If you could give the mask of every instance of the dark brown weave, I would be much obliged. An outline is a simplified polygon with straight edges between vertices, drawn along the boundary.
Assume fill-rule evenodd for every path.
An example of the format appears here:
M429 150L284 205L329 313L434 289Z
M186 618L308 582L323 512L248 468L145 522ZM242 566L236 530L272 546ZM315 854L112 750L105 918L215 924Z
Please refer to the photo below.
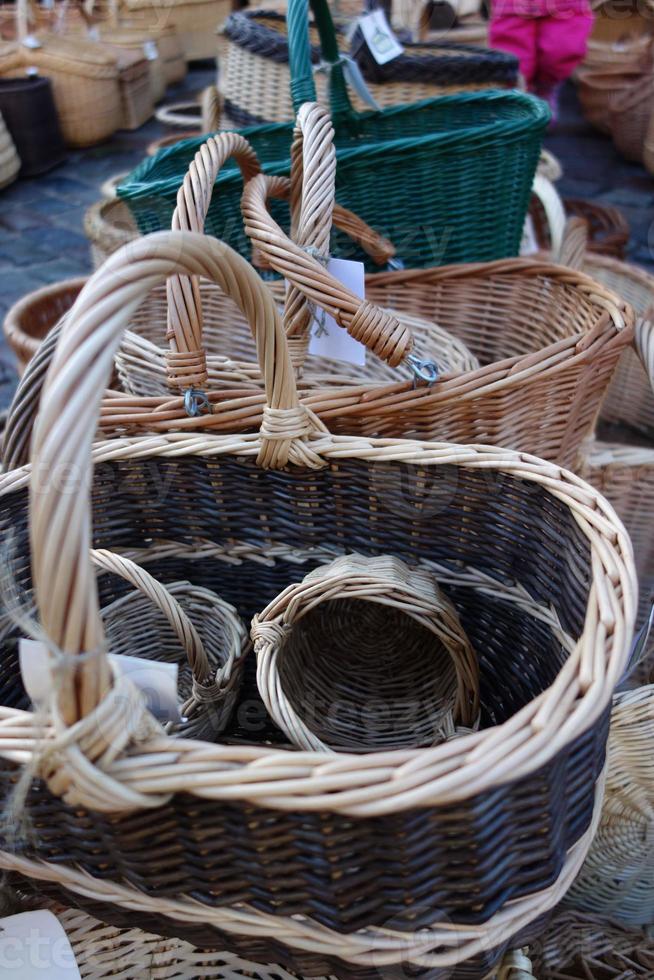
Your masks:
M439 917L462 923L484 923L509 900L541 890L557 880L568 851L589 826L594 804L594 784L603 765L608 719L608 714L535 774L455 805L435 806L365 820L331 812L288 813L237 802L223 804L182 794L160 809L119 817L71 809L35 782L26 801L34 831L23 843L23 853L84 868L97 877L124 881L152 895L187 895L213 906L244 902L281 916L302 913L345 933L363 926L389 924L411 931ZM391 553L410 563L429 561L470 564L502 581L522 585L536 601L557 611L563 629L574 637L582 634L590 574L588 545L566 506L537 485L499 473L448 466L426 467L344 460L318 472L261 470L249 459L228 456L209 459L191 457L101 464L95 471L94 500L95 545L116 550L152 547L154 541L190 546L199 539L223 546L246 541L260 555L277 542L302 551L326 547L365 554ZM480 659L483 726L501 722L550 685L566 658L561 646L548 629L507 601L463 586L448 590ZM165 582L180 578L210 587L235 606L246 622L282 589L325 558L322 551L299 565L280 558L270 562L172 559L153 560L148 568ZM20 585L30 587L25 492L15 491L0 500L0 525L5 541L10 527L16 556L14 573ZM280 739L264 718L250 669L228 738L258 743ZM312 955L307 965L275 944L224 937L225 947L270 962L281 961L306 973L334 973L334 964ZM15 667L15 641L5 641L1 696L6 704L25 705ZM216 932L177 924L174 931L200 945L216 945ZM1 795L6 798L20 771L3 763ZM110 575L100 579L103 603L121 588Z

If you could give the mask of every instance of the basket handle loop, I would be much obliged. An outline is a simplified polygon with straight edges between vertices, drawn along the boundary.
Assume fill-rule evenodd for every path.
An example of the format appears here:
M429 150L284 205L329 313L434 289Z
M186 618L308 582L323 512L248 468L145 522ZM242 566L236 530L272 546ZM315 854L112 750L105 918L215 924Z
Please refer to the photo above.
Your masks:
M236 160L245 182L260 171L259 161L253 149L244 137L230 132L206 140L198 150L186 174L177 195L177 203L172 219L172 229L202 232L217 174L230 156ZM167 360L169 386L183 389L204 387L207 380L206 355L202 343L202 317L199 284L198 279L173 275L166 284L168 317L167 335L170 345Z
M161 612L167 620L185 652L196 682L203 683L210 678L210 664L201 638L192 622L171 591L147 571L132 560L106 549L92 549L91 556L96 567L121 577L150 600Z
M410 353L413 343L410 329L391 313L380 309L366 300L362 300L330 275L319 261L285 235L269 213L266 204L268 198L284 196L284 179L260 174L248 182L243 192L242 205L246 233L273 269L299 288L307 299L331 315L339 325L392 367L398 366Z
M92 537L90 494L93 464L91 452L103 393L111 374L114 356L129 321L147 294L171 275L201 276L214 282L236 301L246 319L255 326L258 358L265 385L267 403L259 437L238 437L258 453L258 461L263 467L282 467L288 463L319 467L323 461L310 443L319 425L308 410L299 405L296 385L282 324L273 296L250 265L224 243L192 232L162 232L139 239L114 253L87 283L65 321L44 389L33 438L33 465L30 478L30 533L34 589L42 625L53 647L63 655L58 710L67 725L87 715L101 702L111 685L110 667L103 653L104 634L99 609L97 586L90 556ZM111 447L119 451L119 439Z
M309 0L288 0L287 21L291 96L296 114L303 102L316 102L316 90L314 81L309 30ZM334 25L327 0L310 0L311 6L320 38L322 58L330 68L329 82L330 102L333 116L346 115L356 119L348 94Z

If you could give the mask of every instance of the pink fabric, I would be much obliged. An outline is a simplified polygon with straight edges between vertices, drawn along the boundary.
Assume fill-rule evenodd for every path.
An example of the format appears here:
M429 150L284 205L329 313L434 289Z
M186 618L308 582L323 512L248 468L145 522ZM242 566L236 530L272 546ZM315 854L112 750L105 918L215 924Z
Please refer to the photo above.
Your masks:
M509 14L498 14L494 6L490 28L490 43L491 47L514 54L520 62L520 69L531 92L548 97L554 88L569 77L585 56L587 41L594 20L590 12L570 13L558 17L538 17Z

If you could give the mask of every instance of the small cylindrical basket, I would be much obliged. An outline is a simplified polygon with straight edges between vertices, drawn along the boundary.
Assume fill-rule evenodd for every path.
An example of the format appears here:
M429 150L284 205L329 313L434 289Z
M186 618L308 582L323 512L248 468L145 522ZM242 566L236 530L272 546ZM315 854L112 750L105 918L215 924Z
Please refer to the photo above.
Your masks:
M270 714L294 744L304 749L329 749L358 752L433 745L455 734L457 724L470 728L478 723L479 685L477 660L454 607L425 570L411 569L401 560L388 556L372 558L351 554L314 569L301 583L290 586L253 621L259 691Z
M28 294L15 303L8 311L3 322L3 330L7 341L17 358L21 374L48 333L71 307L85 282L87 277L79 277L43 287Z

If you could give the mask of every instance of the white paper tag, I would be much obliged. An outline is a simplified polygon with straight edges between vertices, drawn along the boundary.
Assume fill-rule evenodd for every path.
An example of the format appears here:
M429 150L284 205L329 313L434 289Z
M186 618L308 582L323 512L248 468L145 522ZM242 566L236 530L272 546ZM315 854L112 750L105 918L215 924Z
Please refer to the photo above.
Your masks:
M309 354L347 362L363 367L366 362L366 346L353 338L330 315L319 309L311 327L311 333L308 350ZM362 262L334 258L330 258L327 267L327 272L362 299L365 295L365 268Z
M524 256L532 255L536 253L540 250L536 235L534 223L531 215L527 214L523 231L519 255Z
M402 54L404 50L392 30L386 18L385 12L381 9L377 9L360 17L358 22L368 46L375 60L379 65L383 65Z
M124 655L115 655L109 654L109 661L123 676L128 677L144 696L148 708L155 717L162 721L178 722L180 718L178 699L178 665ZM19 642L19 660L24 686L33 703L40 704L47 700L51 692L51 683L49 665L49 654L46 646L39 641L23 638Z
M36 37L32 35L26 35L21 42L23 46L29 49L38 49L42 47L41 41Z
M73 980L81 980L74 953L67 935L57 917L47 910L39 910L19 914L0 919L0 976L22 980Z
M149 40L144 43L143 47L144 53L147 59L151 61L157 60L159 56L157 45L154 40Z
M100 35L99 28L95 25L88 27L87 34L88 38L94 41L100 41Z

